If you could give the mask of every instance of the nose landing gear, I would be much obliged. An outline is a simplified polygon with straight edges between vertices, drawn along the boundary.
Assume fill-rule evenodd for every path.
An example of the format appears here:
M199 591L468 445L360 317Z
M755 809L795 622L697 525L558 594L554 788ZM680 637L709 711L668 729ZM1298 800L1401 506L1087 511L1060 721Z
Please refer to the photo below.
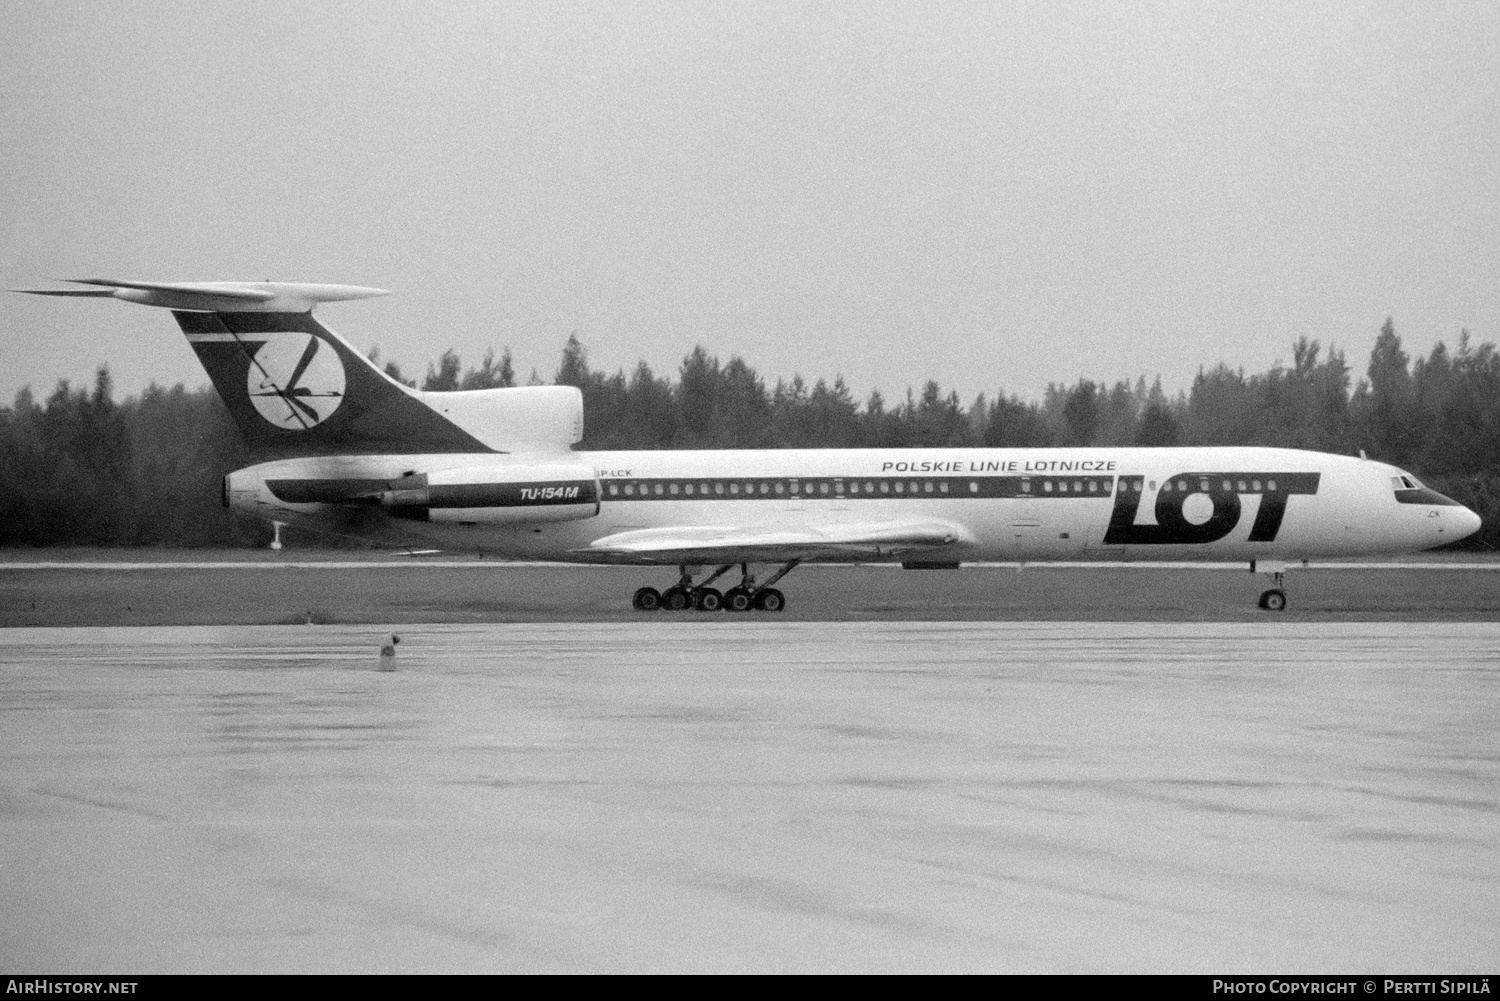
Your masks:
M748 563L739 564L742 574L741 582L722 594L708 585L733 568L734 564L723 565L705 579L695 584L688 566L682 565L678 582L661 593L650 587L642 587L635 592L632 605L638 611L655 611L663 608L669 611L680 611L692 607L705 612L719 611L744 612L752 609L770 612L781 612L785 606L785 597L780 590L772 586L799 564L801 560L791 560L761 585L750 572Z
M1277 588L1272 588L1262 593L1259 599L1258 607L1264 610L1275 611L1283 611L1288 603L1284 590Z
M1271 576L1275 586L1263 592L1258 599L1258 607L1263 610L1277 612L1284 611L1287 606L1287 596L1284 587L1285 574L1291 568L1288 563L1276 561L1260 561L1252 560L1249 567L1252 572ZM1303 561L1304 567L1307 561Z

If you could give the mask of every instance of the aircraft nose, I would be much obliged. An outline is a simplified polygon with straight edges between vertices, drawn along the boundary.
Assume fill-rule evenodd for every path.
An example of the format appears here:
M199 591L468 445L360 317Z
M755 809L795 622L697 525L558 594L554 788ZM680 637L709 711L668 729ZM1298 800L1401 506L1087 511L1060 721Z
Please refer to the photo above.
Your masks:
M1473 511L1463 506L1457 518L1457 539L1467 538L1478 531L1482 525L1482 519Z

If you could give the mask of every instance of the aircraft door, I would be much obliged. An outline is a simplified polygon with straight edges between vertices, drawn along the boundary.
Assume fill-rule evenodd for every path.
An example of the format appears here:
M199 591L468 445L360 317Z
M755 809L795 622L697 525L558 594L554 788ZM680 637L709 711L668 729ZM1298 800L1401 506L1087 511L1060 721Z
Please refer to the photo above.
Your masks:
M1026 498L1019 498L1011 502L1008 521L1013 539L1018 545L1025 545L1038 536L1041 526L1040 508L1037 500Z

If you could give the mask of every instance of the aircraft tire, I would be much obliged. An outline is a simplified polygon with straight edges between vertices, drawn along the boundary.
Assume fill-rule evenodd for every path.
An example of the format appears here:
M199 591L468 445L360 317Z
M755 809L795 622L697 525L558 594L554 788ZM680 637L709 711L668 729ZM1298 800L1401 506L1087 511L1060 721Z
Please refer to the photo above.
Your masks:
M1261 596L1259 604L1262 609L1273 611L1282 611L1286 608L1287 602L1285 592L1279 589L1271 589L1264 592Z
M734 587L723 594L723 607L726 612L745 612L751 610L754 606L754 597L750 592L741 587Z
M784 610L785 602L782 592L775 588L766 588L756 593L754 604L757 610L771 612L780 612Z
M681 611L687 609L693 604L692 597L685 587L673 586L662 593L662 606L669 611Z
M717 590L710 587L703 587L698 590L695 606L697 610L705 612L717 612L723 607L723 595Z
M662 598L659 592L649 586L640 588L635 593L633 599L633 607L639 611L655 611L661 608Z

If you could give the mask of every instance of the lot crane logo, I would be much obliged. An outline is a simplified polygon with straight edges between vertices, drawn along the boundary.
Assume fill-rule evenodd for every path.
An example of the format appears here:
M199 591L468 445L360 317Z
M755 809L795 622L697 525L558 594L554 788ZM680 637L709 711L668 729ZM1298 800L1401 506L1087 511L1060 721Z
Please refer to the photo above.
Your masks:
M261 416L276 427L289 430L309 430L329 418L343 402L345 388L345 370L333 347L312 334L304 332L269 333L250 359L247 388L250 399Z

